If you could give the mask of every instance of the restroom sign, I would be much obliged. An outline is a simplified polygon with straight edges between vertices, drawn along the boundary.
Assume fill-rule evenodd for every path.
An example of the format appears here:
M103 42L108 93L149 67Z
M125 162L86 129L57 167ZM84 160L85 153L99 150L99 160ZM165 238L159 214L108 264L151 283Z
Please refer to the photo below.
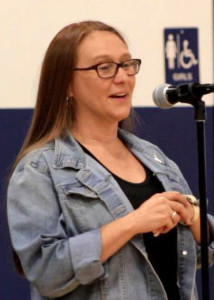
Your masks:
M164 43L165 65L165 70L166 82L170 84L176 85L188 83L193 82L199 82L199 66L198 43L198 28L168 28L164 30Z

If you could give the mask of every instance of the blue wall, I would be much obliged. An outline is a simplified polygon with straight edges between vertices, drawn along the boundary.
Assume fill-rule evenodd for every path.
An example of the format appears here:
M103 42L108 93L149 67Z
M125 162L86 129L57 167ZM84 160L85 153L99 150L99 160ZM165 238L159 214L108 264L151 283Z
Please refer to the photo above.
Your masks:
M5 195L7 180L11 165L17 154L25 136L31 120L32 113L32 109L5 109L0 111L0 173L0 239L1 243L0 252L0 294L2 300L30 300L29 287L25 280L18 277L15 272L13 267L10 244L6 219L6 210ZM174 108L166 111L155 108L137 108L136 110L139 115L140 121L137 128L137 132L139 136L159 145L162 150L179 165L191 188L194 194L198 197L198 189L197 150L196 129L193 112L193 108ZM207 190L209 202L208 211L214 215L214 189L213 185L214 173L214 156L213 122L214 108L209 106L207 110L206 134L207 166ZM212 282L211 296L210 300L214 300L214 287L213 289L214 275L213 269L210 273L210 282ZM200 273L198 277L199 291L200 289Z

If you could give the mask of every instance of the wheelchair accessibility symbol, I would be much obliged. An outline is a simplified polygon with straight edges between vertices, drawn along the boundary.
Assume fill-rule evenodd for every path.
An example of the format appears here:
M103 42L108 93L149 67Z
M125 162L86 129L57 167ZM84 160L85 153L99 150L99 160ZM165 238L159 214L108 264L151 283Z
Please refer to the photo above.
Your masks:
M193 65L197 65L198 64L198 60L196 59L192 49L189 48L189 42L188 40L184 40L183 43L183 47L182 51L177 51L180 49L177 46L176 42L175 42L173 34L169 34L168 36L168 40L166 42L166 50L165 48L166 53L166 57L168 61L168 68L170 69L174 69L175 67L175 60L177 55L177 67L181 66L182 68L187 69L191 68Z
M183 51L181 51L179 59L180 64L183 68L188 69L192 67L193 65L197 65L198 64L198 60L195 59L195 56L192 50L188 48L189 44L189 42L188 40L184 40L183 43ZM187 58L187 62L186 60Z
M166 79L168 83L174 83L179 84L179 82L183 83L184 82L198 81L199 73L199 67L197 39L197 28L185 28L175 29L171 29L165 29L165 41L164 50L165 54L166 74Z

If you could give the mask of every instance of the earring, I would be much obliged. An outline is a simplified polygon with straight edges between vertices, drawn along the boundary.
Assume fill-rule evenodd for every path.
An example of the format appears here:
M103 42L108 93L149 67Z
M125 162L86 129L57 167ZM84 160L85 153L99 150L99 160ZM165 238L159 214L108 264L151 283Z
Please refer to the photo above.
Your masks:
M69 107L72 103L74 98L71 96L67 96L66 99L66 106Z
M72 97L68 96L66 98L66 102L70 102L68 101L72 100Z

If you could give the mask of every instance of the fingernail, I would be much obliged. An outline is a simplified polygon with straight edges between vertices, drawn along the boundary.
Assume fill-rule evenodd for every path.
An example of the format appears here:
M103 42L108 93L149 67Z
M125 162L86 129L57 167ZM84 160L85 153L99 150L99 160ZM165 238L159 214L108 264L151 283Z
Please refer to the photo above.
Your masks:
M157 237L161 234L158 232L154 232L153 235L155 237Z

